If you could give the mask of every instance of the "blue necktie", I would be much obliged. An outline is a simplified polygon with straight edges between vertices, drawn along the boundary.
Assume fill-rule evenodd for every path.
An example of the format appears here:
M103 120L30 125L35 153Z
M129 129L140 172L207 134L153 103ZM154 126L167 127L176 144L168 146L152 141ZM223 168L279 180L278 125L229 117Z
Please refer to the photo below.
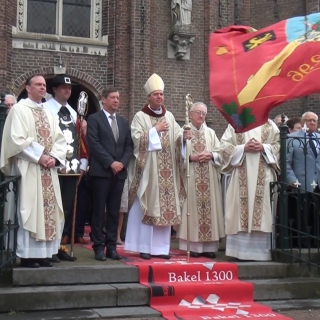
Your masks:
M317 152L313 138L313 134L311 133L308 134L309 138L309 142L310 148L311 148L313 152L315 157L317 157Z

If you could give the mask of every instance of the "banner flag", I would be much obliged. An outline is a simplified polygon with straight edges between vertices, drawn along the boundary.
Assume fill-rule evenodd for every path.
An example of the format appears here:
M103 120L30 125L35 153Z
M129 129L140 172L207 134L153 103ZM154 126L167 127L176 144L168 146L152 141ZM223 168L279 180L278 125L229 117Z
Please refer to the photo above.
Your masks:
M210 77L209 82L210 94L212 101L229 123L234 127L236 132L244 132L261 125L267 121L270 110L283 102L310 94L320 92L320 13L315 13L307 16L296 17L281 21L258 31L248 26L231 26L218 30L210 35L209 46L209 57Z

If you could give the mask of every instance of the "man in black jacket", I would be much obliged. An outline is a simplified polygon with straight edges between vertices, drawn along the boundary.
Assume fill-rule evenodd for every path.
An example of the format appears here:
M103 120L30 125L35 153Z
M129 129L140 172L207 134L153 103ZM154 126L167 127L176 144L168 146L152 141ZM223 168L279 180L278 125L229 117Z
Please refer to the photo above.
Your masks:
M121 259L116 250L117 232L120 205L122 192L127 174L127 168L133 152L133 146L129 124L123 117L117 114L119 107L119 91L115 88L108 88L102 91L102 100L103 110L92 115L88 119L87 137L90 155L90 167L89 172L93 197L92 212L91 236L94 243L93 248L95 252L95 259L102 261L106 261L106 256L114 260ZM106 236L103 235L103 227L105 219L105 212L107 212L106 227ZM104 250L105 246L107 250L105 257Z

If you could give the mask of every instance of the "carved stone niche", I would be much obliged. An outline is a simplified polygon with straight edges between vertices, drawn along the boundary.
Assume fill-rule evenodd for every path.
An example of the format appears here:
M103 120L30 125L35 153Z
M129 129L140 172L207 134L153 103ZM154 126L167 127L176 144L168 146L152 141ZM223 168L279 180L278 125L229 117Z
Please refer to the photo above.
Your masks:
M168 37L168 58L176 58L177 60L186 59L190 59L190 45L195 41L196 32L192 25L183 25L181 26L174 26L170 33Z

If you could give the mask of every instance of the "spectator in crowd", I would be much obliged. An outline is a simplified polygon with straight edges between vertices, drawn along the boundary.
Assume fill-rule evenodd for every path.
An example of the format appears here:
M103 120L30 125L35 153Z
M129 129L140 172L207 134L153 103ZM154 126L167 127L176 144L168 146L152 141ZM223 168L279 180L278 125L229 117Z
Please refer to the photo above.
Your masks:
M274 119L274 123L279 127L282 123L282 114L278 114ZM286 122L289 118L286 116L285 117L285 124Z
M294 118L290 118L286 123L287 124L289 133L294 133L292 132L300 131L302 128L302 123L301 125L302 119L299 117L292 117Z
M314 191L320 181L320 157L318 156L319 152L319 141L320 135L317 131L318 127L318 116L312 112L307 112L302 115L302 121L303 125L306 124L307 132L301 130L288 135L287 148L287 183L297 187L298 186L307 191ZM307 155L305 151L301 143L304 139L306 134Z
M270 183L277 180L276 174L279 169L278 163L280 146L279 145L279 132L278 128L273 121L269 120L263 125L243 133L235 133L234 129L229 124L221 139L221 151L223 162L223 171L230 175L230 182L227 188L225 206L226 250L226 255L234 257L243 260L271 260L271 236L273 220L270 201Z
M62 204L60 187L56 168L64 165L66 153L66 142L57 122L50 112L44 109L41 102L46 92L46 83L43 75L32 75L26 82L27 99L21 99L10 111L6 120L3 133L1 156L1 170L6 175L13 175L20 174L18 220L19 224L16 255L21 258L21 266L29 268L50 267L54 264L45 259L57 253L60 246L60 242L64 217Z
M134 161L130 162L131 185L129 191L129 212L125 244L125 250L139 252L141 258L146 259L156 256L165 259L169 259L171 226L181 224L180 199L180 180L176 149L181 151L181 129L171 112L168 111L164 105L164 82L157 74L153 74L147 81L144 86L148 100L141 110L134 116L131 127L131 132L134 145Z
M4 222L5 222L9 220L14 221L15 213L15 194L13 190L8 190L8 191L4 205ZM17 103L15 95L7 94L6 93L4 103L7 107L6 114L8 115L9 112L13 105ZM12 232L10 236L10 242L9 239L9 234L5 239L5 247L7 246L6 244L7 242L11 243L11 247L14 243L13 237L13 233Z
M91 234L96 260L102 261L106 261L106 256L114 260L121 259L116 250L117 236L117 232L119 221L119 213L124 185L127 177L127 167L132 156L133 151L133 147L129 125L127 120L118 114L119 108L119 91L115 88L108 88L103 90L102 95L102 102L103 108L100 112L90 115L88 119L88 130L87 134L90 156L90 166L89 170L90 182L93 196L92 211ZM106 228L106 233L104 237L103 230L104 224ZM108 213L105 221L105 211ZM105 246L107 250L106 255L104 252Z
M197 102L192 105L189 115L191 130L184 130L183 134L185 138L190 140L190 146L187 147L187 153L185 157L189 157L189 180L186 173L183 176L185 187L188 191L187 198L184 202L182 209L182 223L179 228L178 236L179 240L179 249L186 251L188 238L187 229L188 223L192 226L190 229L190 257L197 257L204 256L210 258L215 258L215 252L217 252L219 247L219 239L225 236L221 189L221 163L219 154L220 152L220 142L215 133L215 131L206 126L204 123L207 112L207 106L201 102ZM187 216L188 211L190 214L189 222Z
M6 94L5 96L5 100L4 102L7 107L7 114L8 114L10 110L13 106L13 105L17 103L16 97L15 96L10 94Z
M305 234L310 233L314 236L319 235L319 224L316 223L318 214L318 208L314 208L311 192L319 194L320 170L319 141L320 135L317 131L318 127L318 117L315 113L308 111L302 115L302 124L306 126L306 130L302 130L294 132L288 135L287 144L287 153L286 157L287 167L286 173L287 183L292 186L292 192L290 196L289 207L289 216L293 222L292 225L293 229L301 231L305 233L300 235L301 239L300 245L304 247L309 247L313 245L313 239L309 240L305 239ZM295 195L297 188L300 188L300 203ZM293 245L299 245L299 241L294 240ZM305 193L306 189L309 193ZM301 206L299 207L299 202ZM316 241L316 246L318 245Z

